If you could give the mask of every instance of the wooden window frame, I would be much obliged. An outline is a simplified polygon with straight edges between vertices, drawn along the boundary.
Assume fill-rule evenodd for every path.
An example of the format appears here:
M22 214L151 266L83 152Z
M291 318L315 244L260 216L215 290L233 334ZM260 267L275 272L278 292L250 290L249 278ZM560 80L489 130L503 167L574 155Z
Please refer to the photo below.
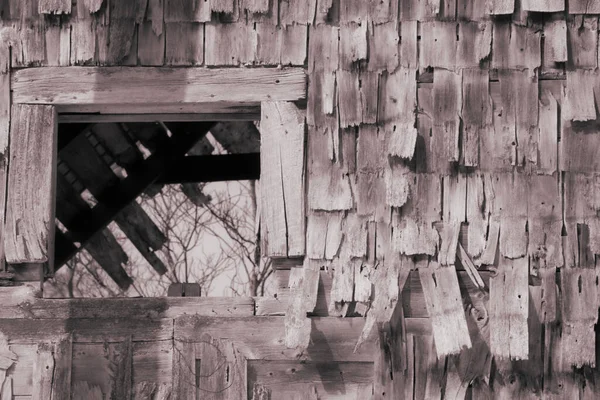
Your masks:
M53 236L55 211L52 203L56 182L56 139L58 123L80 122L175 121L261 120L261 104L276 102L303 102L306 98L306 71L302 68L217 68L213 69L197 67L176 68L160 67L47 67L15 69L1 75L0 88L0 100L0 130L12 131L10 120L12 110L21 105L50 108L54 115L54 142L52 171L53 179L50 202L46 197L46 206L41 215L20 215L29 221L18 221L33 226L29 239L42 242L41 247L45 249L34 260L27 259L27 250L15 251L15 246L6 249L6 260L10 263L46 263L48 272L53 273ZM10 217L13 206L32 194L26 191L17 198L10 194L12 189L0 194L0 202L6 203L6 215ZM7 229L4 236L4 243L22 241L18 234ZM6 163L0 171L0 179L10 179L10 163L7 172ZM50 233L39 232L40 218L48 227ZM5 144L0 141L6 154L9 142L7 136ZM287 258L285 254L275 254L278 259ZM11 154L11 161L19 154Z

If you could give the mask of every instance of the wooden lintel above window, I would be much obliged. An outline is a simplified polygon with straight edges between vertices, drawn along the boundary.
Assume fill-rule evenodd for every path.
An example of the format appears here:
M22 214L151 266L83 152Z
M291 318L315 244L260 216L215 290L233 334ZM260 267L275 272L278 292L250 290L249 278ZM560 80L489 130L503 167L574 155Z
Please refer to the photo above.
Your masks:
M195 68L129 67L46 67L16 70L12 73L11 82L14 103L49 104L58 106L68 104L71 110L81 106L121 103L125 107L129 104L136 105L204 103L215 102L243 103L269 101L296 101L306 99L306 76L303 68L235 68L219 69Z

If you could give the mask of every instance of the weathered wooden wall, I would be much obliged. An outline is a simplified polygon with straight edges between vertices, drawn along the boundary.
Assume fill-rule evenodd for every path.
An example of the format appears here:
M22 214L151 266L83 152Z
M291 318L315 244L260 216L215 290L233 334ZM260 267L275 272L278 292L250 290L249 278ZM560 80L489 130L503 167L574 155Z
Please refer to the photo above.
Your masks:
M1 1L0 96L0 176L6 179L10 79L6 71L20 67L86 65L248 67L305 66L308 76L306 115L306 169L298 157L266 160L306 185L301 197L295 187L279 186L279 194L292 196L265 203L272 215L262 222L273 232L265 248L275 256L306 256L302 268L291 269L286 309L286 344L304 347L312 324L304 316L318 304L319 269L325 267L332 278L327 315L367 315L364 332L356 340L378 333L381 350L375 362L375 397L380 398L517 398L522 397L597 398L596 327L599 297L596 258L600 251L600 200L597 152L600 142L598 52L599 3L585 0L238 0L200 0L76 1ZM406 319L397 301L409 302L413 279L421 286L432 329L422 334L405 332ZM300 143L297 116L273 122L269 127L288 128L289 143ZM465 291L465 279L479 284L480 289ZM272 151L291 151L269 140ZM269 188L284 178L274 173ZM265 111L276 116L277 104Z

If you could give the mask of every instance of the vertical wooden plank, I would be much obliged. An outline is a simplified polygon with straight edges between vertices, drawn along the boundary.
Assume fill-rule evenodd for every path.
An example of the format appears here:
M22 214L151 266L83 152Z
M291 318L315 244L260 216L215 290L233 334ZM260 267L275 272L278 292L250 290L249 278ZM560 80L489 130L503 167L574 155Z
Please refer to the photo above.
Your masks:
M49 343L39 343L33 369L32 396L32 400L46 400L52 398L52 394L53 378L55 366L55 362L53 354L54 349L54 345Z
M54 359L55 363L54 370L54 376L52 384L52 400L71 400L71 381L72 359L72 335L67 335L58 341L55 346Z
M475 167L479 165L479 146L480 136L487 134L492 124L491 120L492 114L489 93L489 74L487 70L473 69L467 69L462 71L462 114L463 132L461 154L461 164L471 167Z
M9 172L8 183L9 188L6 221L6 232L5 243L7 261L12 263L43 262L53 263L53 254L55 189L57 157L56 141L57 135L57 114L54 107L42 105L15 105L13 108L14 122L11 126L11 143L10 150L12 167Z
M112 372L111 392L110 399L117 399L130 400L132 395L132 366L133 362L132 349L132 339L131 335L126 341L116 344L110 353L109 362L113 368Z
M171 400L187 400L196 398L196 377L197 373L195 348L194 343L175 340L173 348L172 387Z
M460 119L459 116L462 103L462 78L461 74L443 69L436 68L434 72L434 82L433 89L434 93L433 136L444 137L444 144L445 160L452 162L458 162L460 157L459 140Z
M305 118L302 112L292 103L280 102L263 102L261 120L261 208L263 236L266 244L265 254L269 256L281 256L288 257L304 255L305 249L305 240L304 179L304 160Z
M520 360L528 358L529 348L528 325L529 300L528 283L528 261L526 257L512 260L507 258L501 257L498 275L490 279L490 338L492 354L500 358Z
M5 216L6 194L6 189L8 162L8 153L10 126L11 103L10 82L10 49L5 43L0 46L0 220L4 220ZM4 267L5 263L4 229L0 229L0 267Z

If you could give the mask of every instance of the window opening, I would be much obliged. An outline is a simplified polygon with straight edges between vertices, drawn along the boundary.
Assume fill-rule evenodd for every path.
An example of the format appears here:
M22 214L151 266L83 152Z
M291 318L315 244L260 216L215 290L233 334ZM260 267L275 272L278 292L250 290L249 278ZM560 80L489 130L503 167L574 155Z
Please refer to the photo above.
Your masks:
M261 256L259 217L260 134L255 123L250 121L186 122L102 123L65 123L59 125L56 203L55 276L44 283L45 297L113 297L208 296L265 295L270 289L271 270L268 259Z

